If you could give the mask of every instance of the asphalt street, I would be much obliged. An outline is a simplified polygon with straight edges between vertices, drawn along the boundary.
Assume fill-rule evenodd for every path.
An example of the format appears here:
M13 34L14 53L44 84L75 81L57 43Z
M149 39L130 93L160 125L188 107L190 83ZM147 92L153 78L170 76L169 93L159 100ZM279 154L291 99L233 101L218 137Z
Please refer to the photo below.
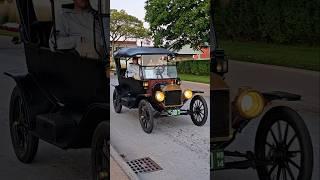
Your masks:
M127 161L147 157L149 157L157 163L163 170L137 175L142 179L182 179L186 180L201 179L209 179L210 175L209 162L209 152L210 144L209 140L210 134L210 125L209 121L202 127L195 126L192 122L190 116L167 117L156 119L155 128L151 134L144 133L139 122L137 109L131 109L124 108L120 114L115 113L114 109L111 107L111 143L124 158ZM191 88L195 90L202 90L206 92L204 95L210 110L209 101L209 85L182 82L184 88ZM111 84L116 85L118 80L114 77L112 77ZM182 109L186 109L190 106L188 102ZM113 85L110 90L110 97L112 97L113 89Z
M153 133L148 135L142 131L137 116L137 110L131 110L124 108L122 114L115 114L111 108L111 142L118 152L122 154L125 160L131 160L144 157L150 157L163 168L163 170L141 175L141 179L209 179L209 121L204 127L195 127L189 117L162 118L157 120L157 125ZM89 179L91 174L90 165L90 150L63 150L41 141L35 161L31 164L26 165L19 162L13 152L9 131L8 118L8 108L11 92L15 84L11 79L1 74L6 71L25 71L25 63L23 50L21 46L12 46L8 38L0 38L0 179ZM284 103L296 109L304 119L311 135L314 149L314 167L313 180L320 178L319 169L319 134L320 130L319 107L320 76L318 72L307 71L271 66L260 65L231 61L229 72L226 78L234 94L239 86L250 86L263 91L281 90L301 94L303 98L300 102ZM245 151L253 149L255 132L260 119L256 119L250 124L229 148L231 150ZM216 171L212 177L217 180L249 179L256 180L257 176L255 170L238 170ZM195 89L206 89L203 85L184 82L185 87L189 86ZM208 102L208 94L204 94ZM115 79L112 83L116 83Z

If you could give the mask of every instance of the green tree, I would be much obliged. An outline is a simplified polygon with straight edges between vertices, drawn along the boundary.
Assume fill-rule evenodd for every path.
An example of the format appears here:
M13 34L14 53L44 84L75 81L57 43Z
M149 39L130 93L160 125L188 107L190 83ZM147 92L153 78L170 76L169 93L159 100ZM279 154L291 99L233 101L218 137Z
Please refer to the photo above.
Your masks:
M150 25L150 29L156 46L164 46L170 44L173 49L179 49L185 45L190 44L193 48L197 48L207 42L209 42L209 33L210 29L209 20L209 13L210 5L209 0L147 0L145 6L146 14L145 19Z
M149 37L149 31L143 26L143 22L141 21L137 18L133 16L128 14L123 10L117 11L119 10L111 9L110 31L110 37L112 48L112 55L115 49L115 43L120 40L126 41L129 38L145 38Z

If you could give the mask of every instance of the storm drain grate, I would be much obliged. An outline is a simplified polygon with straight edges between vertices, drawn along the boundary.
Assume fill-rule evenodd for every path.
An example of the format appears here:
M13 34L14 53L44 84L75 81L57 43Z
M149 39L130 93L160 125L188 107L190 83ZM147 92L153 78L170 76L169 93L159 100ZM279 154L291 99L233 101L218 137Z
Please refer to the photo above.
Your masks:
M136 174L141 173L147 173L162 170L162 168L150 158L149 157L145 157L145 158L138 159L130 161L127 162L127 163L130 167Z

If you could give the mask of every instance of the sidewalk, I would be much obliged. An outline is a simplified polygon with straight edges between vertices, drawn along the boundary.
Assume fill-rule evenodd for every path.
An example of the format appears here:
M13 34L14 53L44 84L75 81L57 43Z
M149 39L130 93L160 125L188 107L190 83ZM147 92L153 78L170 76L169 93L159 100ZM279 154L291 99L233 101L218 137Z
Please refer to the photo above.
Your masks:
M131 169L123 159L113 147L114 146L110 145L110 179L123 180L138 180L138 177Z
M117 162L115 161L113 157L110 157L110 173L111 179L124 180L129 180L129 178L121 168Z

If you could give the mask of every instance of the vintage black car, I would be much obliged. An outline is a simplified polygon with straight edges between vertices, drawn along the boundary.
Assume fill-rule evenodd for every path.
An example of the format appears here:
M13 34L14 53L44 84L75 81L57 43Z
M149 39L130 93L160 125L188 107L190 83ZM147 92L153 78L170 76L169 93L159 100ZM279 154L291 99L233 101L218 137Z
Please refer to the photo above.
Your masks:
M113 95L113 103L115 112L120 113L123 105L129 108L138 108L140 124L146 133L151 133L154 127L154 118L162 116L169 116L190 115L194 124L198 126L203 126L207 120L208 110L205 99L201 96L195 94L204 92L187 89L183 91L180 86L181 82L178 77L175 56L177 54L162 48L157 48L140 47L136 48L123 48L117 51L114 56L116 67L116 72L119 84L115 86L115 89ZM189 109L182 109L183 105L189 100L191 100ZM130 72L131 68L135 69L135 73ZM135 64L131 61L136 61L136 64Z
M216 35L213 23L214 5L212 0L211 25L211 42L212 46L211 51L212 56L211 63L211 83L210 92L211 110L210 128L211 136L211 171L213 175L216 170L235 169L243 169L252 168L256 169L259 179L264 180L280 179L303 180L310 180L312 175L313 165L313 149L311 139L307 128L301 116L293 109L284 105L272 105L272 101L299 101L302 96L290 93L277 91L269 92L260 92L252 88L246 87L240 88L236 96L231 100L230 89L224 79L224 75L228 70L228 61L224 54L223 50L218 48ZM261 119L257 129L254 144L254 152L248 151L245 154L238 151L231 151L227 150L229 145L236 139L237 135L243 131L248 124L258 118ZM236 161L227 161L228 157L245 159Z
M11 98L9 120L10 118L10 130L13 148L18 159L24 163L31 163L35 157L40 139L63 149L78 148L92 148L92 170L94 179L109 179L109 100L108 102L109 81L106 75L106 68L108 68L108 44L107 39L103 40L103 51L96 49L99 55L98 58L93 58L81 57L78 52L73 49L63 50L49 48L49 37L52 30L56 37L55 18L55 8L59 7L64 8L73 8L73 4L61 4L68 1L51 0L47 0L51 5L52 19L48 21L41 21L37 15L32 0L17 0L17 6L21 20L20 35L24 48L28 73L5 72L5 74L14 79L17 86L13 89ZM100 26L101 30L101 34L92 33L97 38L108 37L108 32L109 22L108 13L102 6L103 2L100 0L95 2L98 8L92 9L92 14Z

